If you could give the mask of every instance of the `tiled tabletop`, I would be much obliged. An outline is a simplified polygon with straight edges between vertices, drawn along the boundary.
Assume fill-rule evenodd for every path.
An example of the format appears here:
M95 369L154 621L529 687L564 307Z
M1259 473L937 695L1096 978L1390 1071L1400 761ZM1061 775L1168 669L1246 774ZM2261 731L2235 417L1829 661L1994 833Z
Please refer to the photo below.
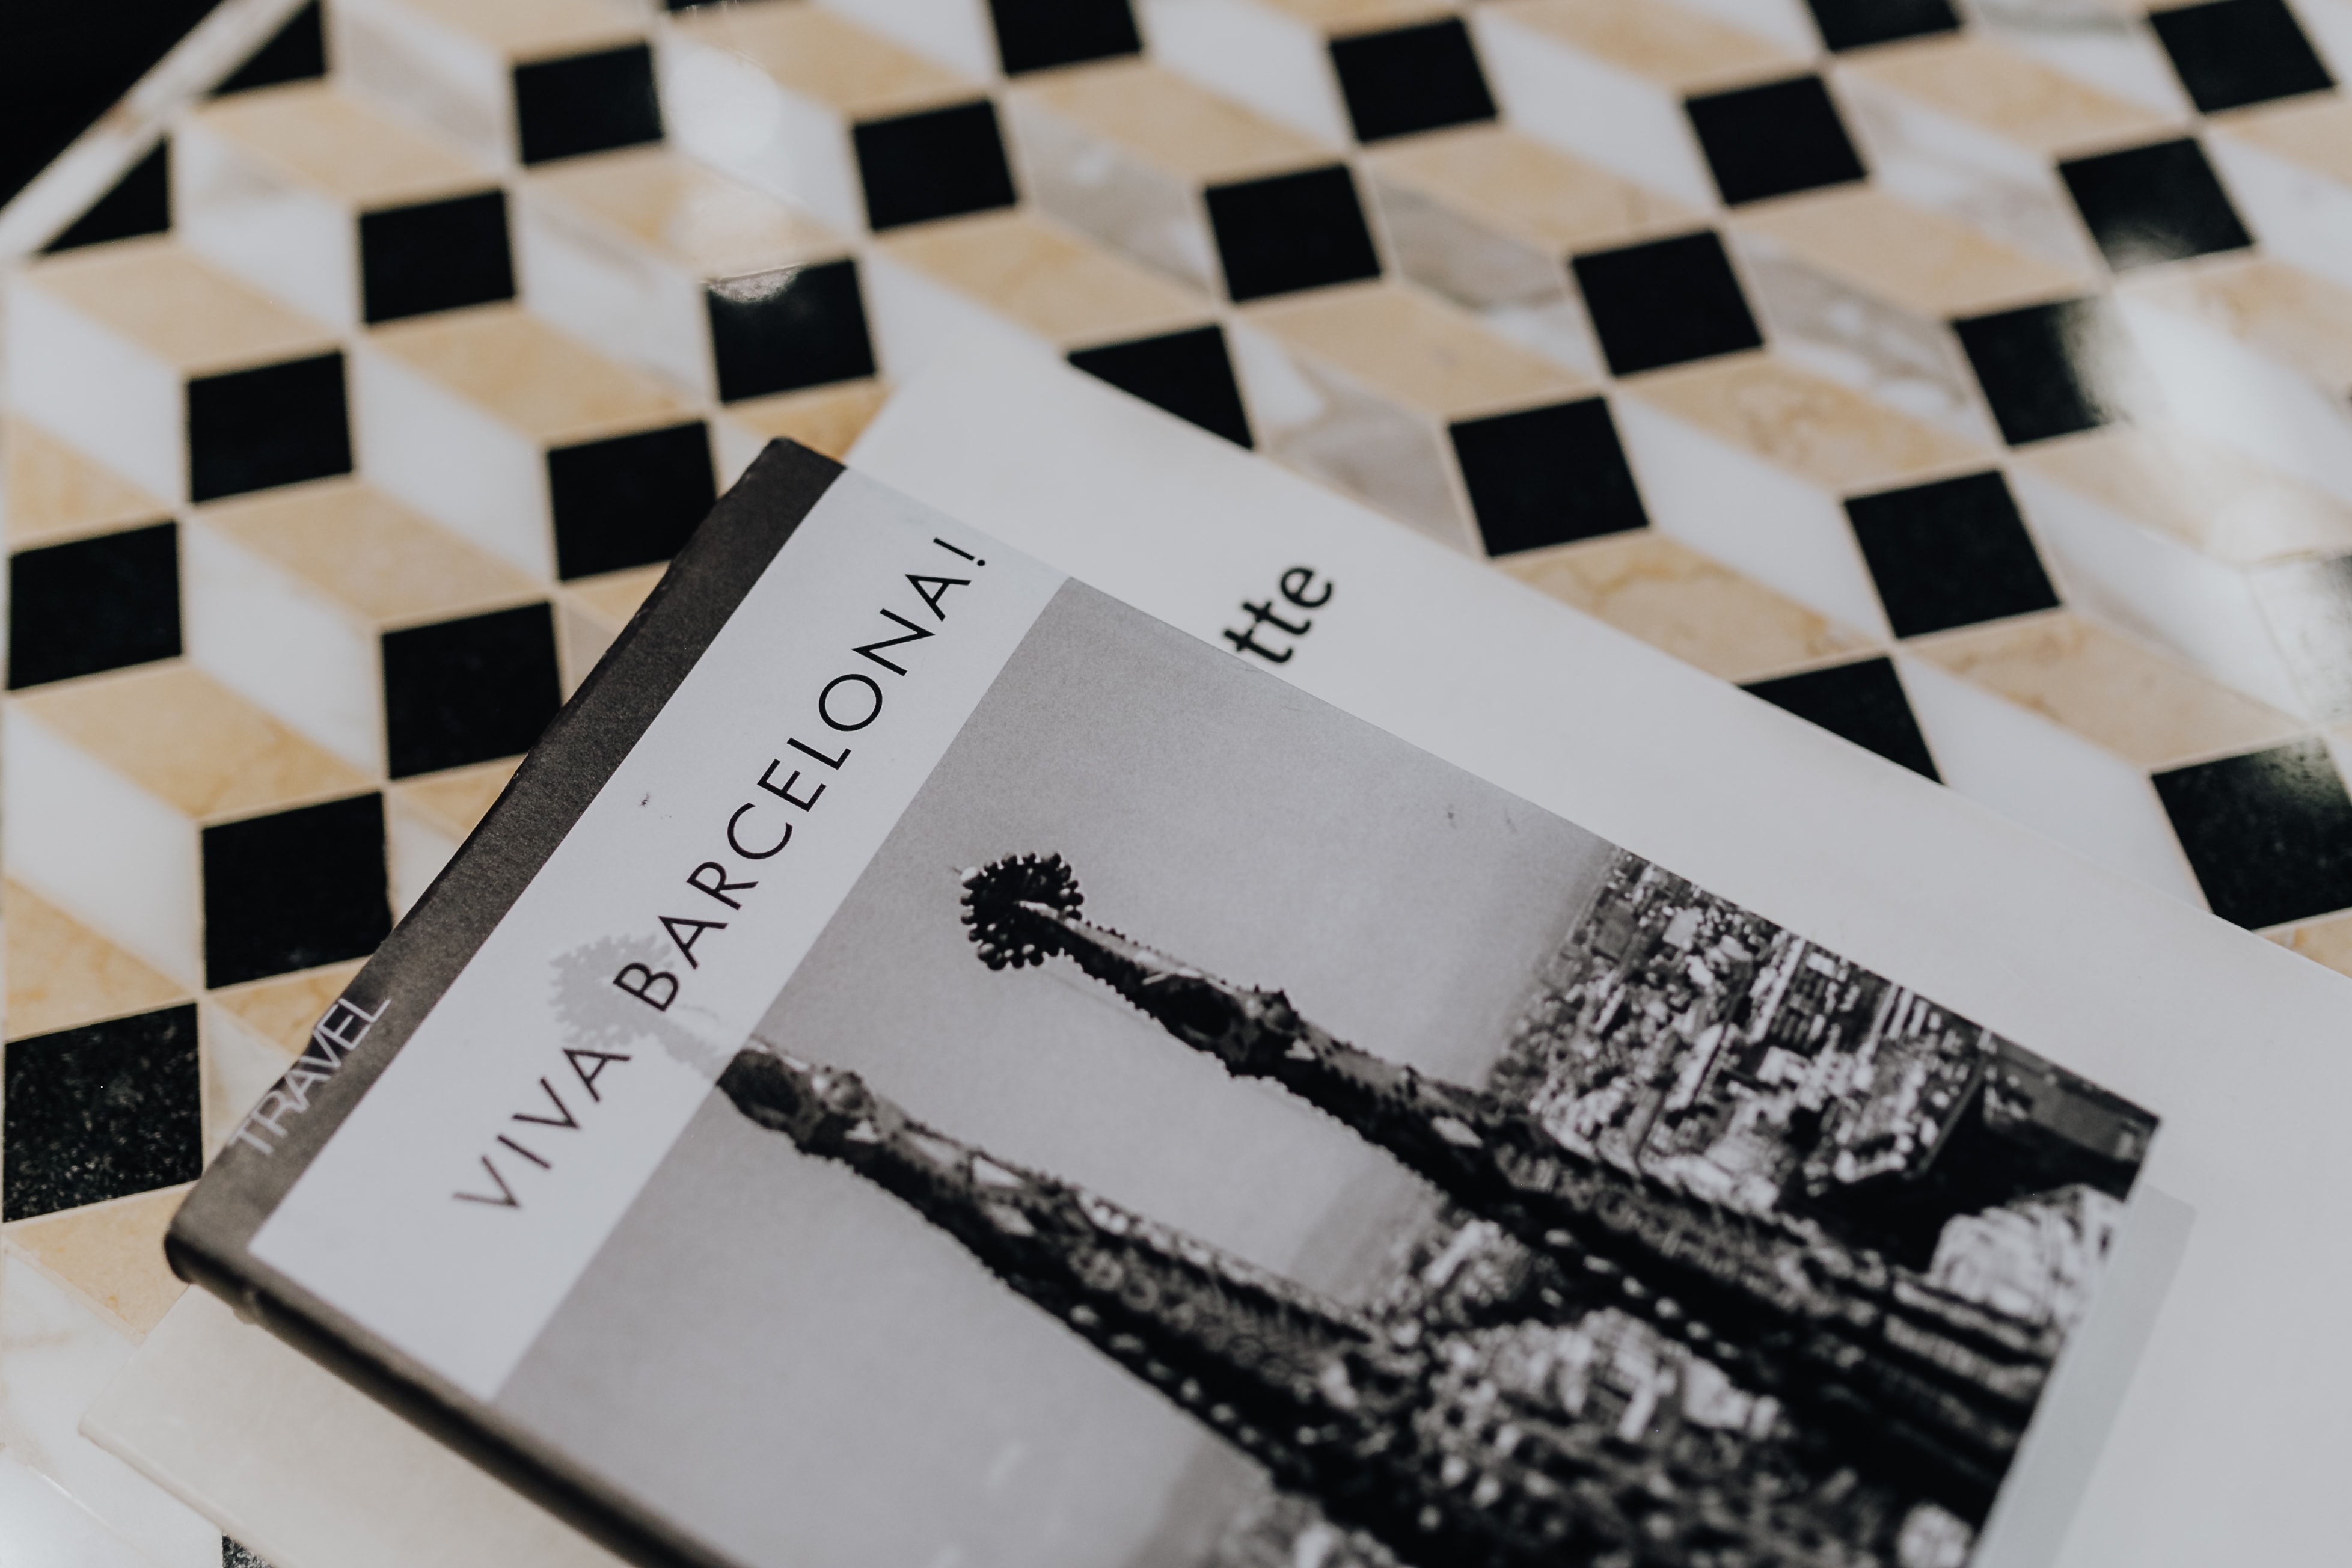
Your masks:
M444 863L730 477L774 435L843 452L887 391L950 342L1050 354L1306 474L2122 872L2348 971L2352 963L2352 0L2227 0L2163 8L2055 0L770 0L638 9L614 0L334 0L305 9L36 259L7 270L0 486L11 563L4 818L7 984L0 1161L0 1489L50 1523L167 1565L237 1560L210 1528L72 1434L79 1407L177 1294L156 1243L177 1196L298 1049L311 1019Z

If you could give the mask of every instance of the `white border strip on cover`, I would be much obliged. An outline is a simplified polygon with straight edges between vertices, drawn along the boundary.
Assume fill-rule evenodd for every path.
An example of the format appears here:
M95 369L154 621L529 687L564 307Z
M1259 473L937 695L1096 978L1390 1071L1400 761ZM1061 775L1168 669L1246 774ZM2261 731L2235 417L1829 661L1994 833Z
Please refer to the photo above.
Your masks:
M231 74L292 17L306 0L225 0L0 210L0 263L32 256L66 229L151 151L178 110Z

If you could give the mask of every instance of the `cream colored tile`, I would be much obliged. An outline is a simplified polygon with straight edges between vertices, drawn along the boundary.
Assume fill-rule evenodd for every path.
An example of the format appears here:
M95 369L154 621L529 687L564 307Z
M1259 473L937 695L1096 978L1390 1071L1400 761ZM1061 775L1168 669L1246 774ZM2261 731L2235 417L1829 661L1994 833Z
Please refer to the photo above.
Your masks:
M1160 66L1135 59L1024 79L1008 94L1015 103L1048 113L1132 152L1171 174L1202 184L1250 178L1329 159L1330 151L1310 138L1209 91Z
M595 577L575 580L563 585L563 597L586 610L591 616L615 633L625 626L667 572L667 563L622 570Z
M566 596L557 600L556 626L559 664L563 695L568 701L616 639L618 629L599 614Z
M1884 47L1847 62L1844 68L1853 75L1990 132L2058 157L2146 137L2177 122L2151 110L2112 95L1979 35L1965 33Z
M2352 975L2352 912L2335 914L2300 925L2268 932L2269 939L2343 974Z
M390 795L454 839L461 840L472 832L503 792L520 763L520 758L509 758L450 770L427 776L398 782L389 787Z
M635 149L558 163L529 176L530 186L600 220L707 277L727 277L845 254L848 242L823 224L777 201L661 148Z
M1491 227L1560 256L1616 247L1692 226L1698 219L1693 211L1504 126L1475 126L1413 139L1402 146L1375 153L1370 162L1381 175L1484 222Z
M184 373L194 374L326 352L336 344L325 328L269 301L164 239L120 243L43 262L26 273L30 284L110 329Z
M393 324L371 333L371 345L446 385L531 437L551 445L579 441L688 414L689 407L654 382L611 362L514 306L493 306Z
M766 0L762 3L698 7L671 24L680 36L739 56L760 68L787 90L825 103L847 117L862 120L912 110L974 94L977 86L961 76L805 0Z
M2339 396L2352 387L2352 291L2276 259L2258 256L2216 257L2196 267L2163 269L2128 281L2124 289L2129 296L2207 321L2301 370Z
M197 670L184 665L165 665L94 678L17 697L12 700L59 735L187 816L199 820L259 812L365 789L369 778Z
M2251 108L2214 119L2216 133L2246 142L2347 184L2352 184L2352 102L2337 94L2306 97Z
M21 886L10 882L0 888L0 931L5 931L5 1032L10 1039L39 1036L104 1019L154 1010L188 998L181 986Z
M1745 681L1870 647L1820 616L1664 535L1644 531L1505 557L1496 563L1515 577L1678 658L1725 679Z
M1549 360L1501 340L1455 309L1402 287L1379 285L1321 291L1307 297L1253 309L1250 323L1408 405L1444 419L1558 399L1588 390L1590 385Z
M643 24L618 5L603 0L404 0L409 9L475 38L515 59L561 56L625 44L643 36Z
M556 627L560 665L567 700L606 653L644 601L660 581L667 567L657 565L627 570L564 584L557 598Z
M1800 68L1804 62L1773 44L1663 0L1503 0L1490 10L1619 68L1684 93L1727 88Z
M165 1262L162 1238L190 1185L184 1184L8 1225L0 1234L15 1248L138 1339L145 1336L185 1289Z
M11 417L0 436L0 483L5 489L9 545L20 548L166 518L170 508L21 417Z
M2297 555L2352 550L2352 508L2304 481L2178 426L2133 427L2118 426L2039 446L2017 458L2021 467L2228 563L2250 564Z
M1901 414L1885 404L1759 352L1651 374L1622 384L1627 392L1734 445L1836 491L1857 492L1990 460L1990 454L1969 442Z
M1265 0L1265 4L1295 16L1328 34L1342 34L1382 29L1452 15L1454 8L1444 0Z
M289 1045L267 1038L244 1020L218 1007L208 1005L200 1011L204 1045L202 1095L204 1156L208 1163L235 1137L247 1113L283 1078L307 1040L307 1033L296 1034Z
M2178 662L2064 610L1911 641L1906 649L1973 683L2032 710L2141 766L2154 769L2188 759L2259 746L2301 731L2300 722L2209 679Z
M836 460L845 460L848 450L887 401L890 389L887 383L873 378L744 401L729 405L724 416L757 434L771 438L789 438Z
M322 83L306 82L231 96L205 107L196 122L291 177L359 208L419 201L489 183L489 174L456 147L363 100Z
M262 1038L280 1047L290 1060L306 1047L311 1027L363 967L363 961L352 961L211 992L207 999L235 1016Z
M1866 185L1811 194L1738 214L1732 221L1740 231L1775 242L1815 267L1923 314L1940 319L1972 315L2084 289L2095 283L2089 273L2010 247L1953 219L1910 205Z
M961 291L1055 342L1064 344L1138 336L1199 321L1210 310L1207 300L1051 222L1024 213L1007 212L952 220L893 236L878 243L883 252Z
M532 576L424 519L363 482L340 479L297 487L211 507L203 514L210 525L379 625L437 619L530 598L540 590Z

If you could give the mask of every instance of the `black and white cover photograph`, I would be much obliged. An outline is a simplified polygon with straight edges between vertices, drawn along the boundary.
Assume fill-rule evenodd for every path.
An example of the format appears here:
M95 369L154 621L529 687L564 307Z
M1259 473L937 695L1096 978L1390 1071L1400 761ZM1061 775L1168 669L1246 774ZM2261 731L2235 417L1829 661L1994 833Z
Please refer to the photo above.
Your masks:
M2115 1240L2157 1118L1917 994L1075 583L1054 593L756 1028L490 1401L492 1417L627 1510L666 1520L714 1562L1236 1568L1802 1563L1962 1568ZM608 1095L641 1054L708 1052L629 991L558 984L567 1049L609 1055Z

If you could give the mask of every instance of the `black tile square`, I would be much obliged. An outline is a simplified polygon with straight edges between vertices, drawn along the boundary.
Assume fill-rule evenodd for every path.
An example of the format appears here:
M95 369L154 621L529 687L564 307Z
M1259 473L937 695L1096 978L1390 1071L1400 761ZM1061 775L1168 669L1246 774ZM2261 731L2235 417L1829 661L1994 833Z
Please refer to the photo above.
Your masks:
M520 158L527 164L662 140L664 131L649 47L640 42L604 51L520 64L512 68Z
M1721 197L1729 205L1864 179L1865 172L1822 81L1811 75L1687 100L1685 108L1707 159Z
M1717 235L1703 232L1572 258L1571 266L1612 373L1622 375L1761 346L1762 339Z
M519 754L530 747L562 704L552 616L549 605L538 604L453 621L384 633L382 650L390 775L398 778Z
M2153 13L2148 19L2198 110L2207 113L2326 89L2335 84L2284 0L2214 0L2210 3Z
M130 129L135 116L109 112L217 4L217 0L139 0L133 5L41 5L33 0L16 0L0 8L0 205L10 200L94 123L106 119L110 128Z
M1827 47L1835 51L1957 30L1960 24L1948 0L1808 0L1818 27Z
M326 75L326 57L320 0L311 0L294 14L275 35L214 89L214 97L226 96L268 86L320 78Z
M167 232L171 226L169 141L165 139L136 163L102 196L45 247L47 252L55 253L124 238Z
M874 374L876 369L856 262L845 259L721 280L709 287L707 301L720 399L731 401Z
M2196 141L2185 139L2061 163L2058 168L2084 221L2112 269L2118 271L2251 246L2252 241Z
M1745 690L1852 742L1933 780L1941 781L1891 661L1883 657L1753 683Z
M1380 265L1351 175L1344 166L1332 166L1210 188L1205 198L1231 299L1238 301L1380 276Z
M2310 740L2156 774L2152 782L2214 914L2245 928L2259 929L2352 907L2352 801L2323 742Z
M1486 547L1490 557L1648 526L1648 520L1604 399L1595 398L1459 423L1451 426L1451 437Z
M2120 418L2122 384L2130 378L2131 353L2111 306L2102 299L2088 298L2032 306L1954 322L1955 330L2005 440L2014 446L2099 426Z
M1008 76L1080 62L1139 53L1142 43L1128 0L988 0L1003 69Z
M17 689L177 656L182 650L175 524L165 523L21 552L10 559L9 686Z
M1075 351L1067 356L1072 365L1165 411L1246 448L1254 444L1223 331L1212 325L1169 334Z
M2054 607L2060 604L2003 478L1994 470L1849 500L1845 508L1896 637L1906 637Z
M1411 26L1333 39L1328 47L1358 142L1368 142L1447 126L1494 120L1496 110L1467 30L1461 18L1454 17Z
M504 192L492 190L444 200L362 213L359 221L364 318L370 324L431 312L512 299L515 292Z
M343 355L334 353L195 379L186 388L191 497L195 502L352 471L352 458L346 412Z
M667 560L675 555L716 502L715 482L706 426L697 422L551 450L547 461L560 577L567 580Z
M371 794L206 828L201 833L206 984L215 987L369 955L390 931L382 797Z
M1012 205L1017 199L993 103L981 100L854 125L853 135L870 227L878 230Z
M223 1537L221 1568L272 1568L271 1564L249 1548L227 1537ZM708 0L687 0L688 4L706 4ZM672 9L683 9L687 6L673 3Z
M196 1007L184 1004L158 1011L8 1043L5 1055L5 1124L0 1126L0 1152L5 1152L5 1179L0 1179L0 1219L15 1221L195 1180L202 1168L201 1071Z

